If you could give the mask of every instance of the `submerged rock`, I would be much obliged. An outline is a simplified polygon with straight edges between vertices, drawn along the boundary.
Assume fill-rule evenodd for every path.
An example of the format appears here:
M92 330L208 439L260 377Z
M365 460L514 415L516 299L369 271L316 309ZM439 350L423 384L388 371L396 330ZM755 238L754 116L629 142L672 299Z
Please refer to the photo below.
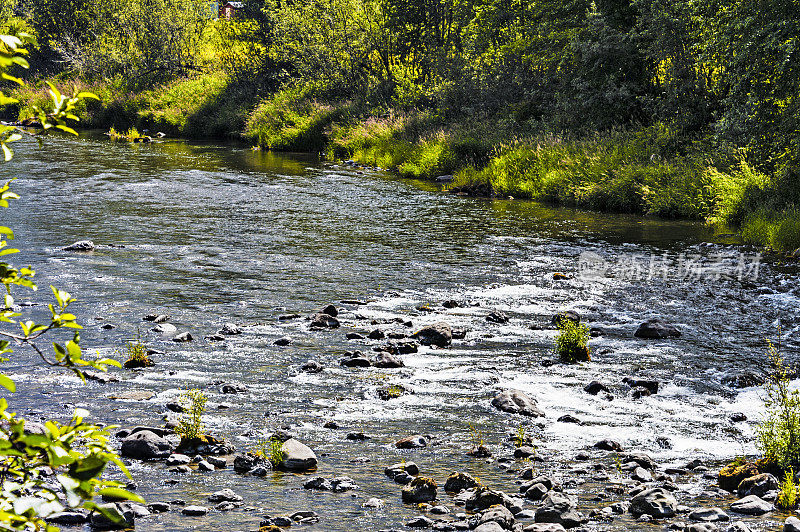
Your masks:
M535 400L534 400L522 392L517 390L504 390L494 397L491 403L494 407L502 411L532 417L543 417L545 414L539 408Z
M243 333L242 329L238 325L229 322L224 324L222 328L218 332L219 334L226 335L238 335Z
M642 323L634 334L634 337L646 339L656 339L677 338L681 336L680 331L674 326L656 318L654 318Z
M95 244L89 240L81 240L62 248L63 251L78 252L93 252L96 248Z

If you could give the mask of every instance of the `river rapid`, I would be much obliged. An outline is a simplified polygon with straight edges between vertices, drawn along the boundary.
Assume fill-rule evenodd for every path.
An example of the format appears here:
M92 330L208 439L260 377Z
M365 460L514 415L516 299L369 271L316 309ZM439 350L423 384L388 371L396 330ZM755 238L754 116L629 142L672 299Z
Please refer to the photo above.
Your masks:
M200 387L209 397L206 428L245 452L274 430L285 429L317 452L320 476L349 475L360 488L344 494L302 489L309 476L275 472L261 479L237 474L229 468L211 473L173 474L161 463L130 461L138 491L148 500L208 505L207 494L228 486L244 498L241 508L194 518L182 515L179 508L137 520L139 530L255 530L264 517L312 509L321 521L298 529L320 531L400 529L421 510L400 502L400 487L382 474L387 465L410 460L441 485L452 471L465 471L508 493L517 492L519 461L497 462L514 454L508 437L521 431L532 438L543 460L534 467L561 480L585 513L626 498L609 495L591 465L605 463L612 478L629 476L615 471L613 457L592 447L599 439L616 439L626 450L646 452L663 467L701 460L713 471L728 457L755 454L754 429L762 414L763 387L733 387L729 377L760 371L766 365L766 337L781 340L784 357L795 363L800 343L798 267L765 258L755 268L756 253L698 224L552 208L531 202L463 197L442 192L433 184L398 179L384 173L325 163L309 155L279 155L223 143L160 142L147 145L116 144L91 136L79 139L47 139L43 148L31 141L19 142L14 160L2 166L3 179L17 177L12 187L21 196L4 215L22 251L12 261L36 268L40 291L16 295L38 319L45 319L50 283L75 294L85 353L109 355L138 333L148 346L159 351L154 368L112 371L120 382L83 384L70 374L41 367L31 353L20 351L4 367L20 388L10 399L12 409L34 418L66 419L75 406L88 409L96 421L125 427L162 424L167 408L188 387ZM418 352L401 355L405 368L344 368L337 363L345 351L360 350L369 355L386 340L346 340L348 331L366 334L375 329L407 335L438 320L468 331L448 348L420 347ZM592 362L579 365L554 364L552 315L565 309L577 312L599 334L591 339ZM532 419L497 411L489 402L500 389L520 389L536 400L546 416ZM675 478L683 505L700 506L716 482L699 472ZM640 322L659 317L681 330L681 338L646 340L633 337ZM184 344L161 338L142 317L152 313L169 315L178 332L190 332L195 340ZM311 331L306 316L332 302L338 309L341 329ZM586 530L637 530L647 526L619 515L612 521L589 521ZM658 380L658 394L634 399L624 377ZM429 436L426 449L398 450L393 442L412 433ZM216 342L203 339L231 321L245 332ZM93 254L62 252L64 246L86 238L99 246ZM378 398L377 389L398 384L410 393L386 401ZM480 460L465 454L481 438L494 457ZM614 400L583 391L594 380L606 384ZM132 390L155 394L145 401L111 399ZM775 529L781 515L755 520L754 529ZM440 490L440 502L454 514L464 510ZM326 367L314 375L299 370L308 359ZM224 382L246 386L243 393L222 394ZM506 314L506 324L486 321L493 310ZM361 507L373 496L385 501L381 509ZM352 431L370 436L365 442L346 439ZM284 335L293 340L287 347L273 344ZM581 451L591 454L589 462L574 459ZM582 423L556 421L568 414ZM745 414L747 421L731 421L732 414ZM296 312L301 319L278 320ZM341 429L322 427L333 420Z

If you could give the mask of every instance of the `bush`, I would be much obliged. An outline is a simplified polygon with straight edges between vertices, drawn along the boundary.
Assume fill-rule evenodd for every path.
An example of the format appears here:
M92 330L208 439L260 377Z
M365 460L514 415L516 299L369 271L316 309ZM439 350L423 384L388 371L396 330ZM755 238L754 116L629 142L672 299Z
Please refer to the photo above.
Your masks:
M184 440L188 441L195 440L203 436L203 430L202 415L204 414L207 397L201 390L194 388L185 392L181 397L181 402L184 403L186 410L182 415L175 430Z
M791 468L785 473L784 480L780 483L779 492L776 501L776 506L784 510L792 510L797 507L798 488L795 482L793 470Z
M147 348L142 342L138 332L137 335L134 339L127 342L120 354L126 358L126 361L122 364L126 368L133 368L150 367L154 365L154 362L147 356Z
M555 350L561 361L569 364L587 361L591 360L588 344L589 338L589 328L584 324L577 323L569 319L562 319L559 323L559 334L556 339L556 345Z
M790 389L790 371L781 355L778 347L768 340L768 355L772 370L766 386L765 417L758 428L757 435L757 445L767 462L782 471L797 470L800 465L800 392Z

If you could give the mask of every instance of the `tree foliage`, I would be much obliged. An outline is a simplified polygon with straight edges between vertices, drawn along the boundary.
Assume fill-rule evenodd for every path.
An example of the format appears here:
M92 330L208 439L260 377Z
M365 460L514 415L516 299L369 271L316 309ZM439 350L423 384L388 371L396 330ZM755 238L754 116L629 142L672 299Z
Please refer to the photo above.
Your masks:
M7 397L0 397L0 521L4 530L57 530L45 522L45 518L69 508L81 508L98 511L113 520L118 519L93 501L96 496L106 495L142 501L139 497L124 490L118 482L104 480L101 476L108 464L113 463L126 473L125 466L110 446L108 430L85 422L88 411L78 408L66 424L50 420L44 423L31 422L11 411ZM0 278L5 288L3 308L0 312L0 361L8 361L15 347L29 348L48 366L70 369L83 379L83 370L89 368L105 371L109 365L120 366L112 359L91 360L84 358L79 344L81 327L69 308L76 300L67 292L51 287L54 300L49 306L50 318L48 322L37 323L17 310L13 294L20 289L36 290L33 269L9 264L7 257L20 251L9 246L15 235L11 228L3 226L0 230ZM42 133L57 131L74 133L66 121L78 119L73 112L79 100L93 96L77 92L69 97L51 87L52 111L38 110ZM14 67L28 67L26 47L34 42L29 34L0 35L0 77L9 82L22 83L8 72ZM0 145L6 162L13 157L10 144L22 138L22 133L14 127L2 125L0 129ZM6 182L0 189L0 207L7 209L18 196L11 190L11 182ZM10 377L0 372L0 384L7 392L14 393L17 387ZM51 353L41 345L44 338L66 333L66 341L53 341ZM0 105L14 104L14 100L0 92Z

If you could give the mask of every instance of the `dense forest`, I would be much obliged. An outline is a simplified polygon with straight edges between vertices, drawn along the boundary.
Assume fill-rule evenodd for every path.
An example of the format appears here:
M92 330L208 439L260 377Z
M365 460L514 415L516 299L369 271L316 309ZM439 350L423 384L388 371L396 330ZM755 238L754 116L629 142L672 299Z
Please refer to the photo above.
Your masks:
M454 173L453 190L537 199L577 207L698 219L741 230L745 241L790 251L800 246L800 1L728 0L669 2L662 0L315 0L309 1L247 0L227 18L219 16L219 4L199 0L3 0L2 19L7 31L38 35L38 47L31 55L30 88L20 95L22 115L45 100L44 80L91 89L103 99L84 110L88 127L135 127L194 137L244 137L265 148L320 152L424 179Z

